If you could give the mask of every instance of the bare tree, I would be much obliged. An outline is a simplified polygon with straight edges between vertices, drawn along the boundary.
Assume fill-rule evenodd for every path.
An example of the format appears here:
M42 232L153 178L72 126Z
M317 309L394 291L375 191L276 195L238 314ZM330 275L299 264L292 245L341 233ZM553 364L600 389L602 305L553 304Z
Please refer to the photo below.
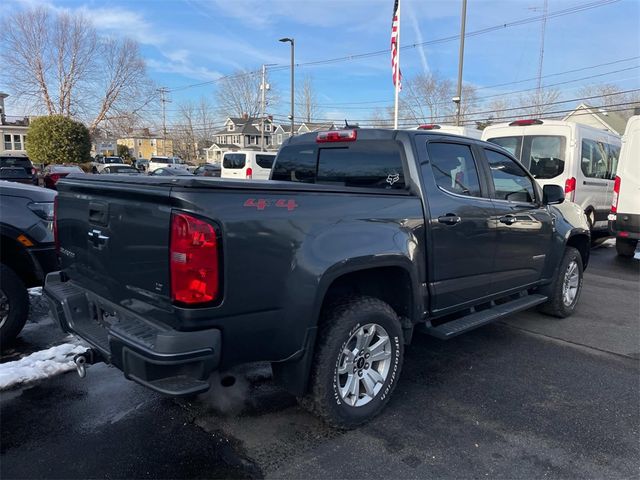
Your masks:
M578 92L578 96L582 98L586 98L585 102L591 106L608 108L616 111L626 119L634 115L636 108L640 107L640 92L626 92L617 85L609 83L610 84L596 84L584 86Z
M235 73L221 79L216 90L216 99L218 109L226 115L240 117L244 114L248 114L251 117L257 117L261 109L261 96L260 92L261 76L257 72L237 71Z
M388 109L384 110L376 108L371 114L367 123L367 124L373 128L393 128L393 111Z
M318 116L318 110L317 97L313 81L311 76L308 75L304 77L301 88L296 89L298 92L296 101L297 105L301 110L301 116L305 122L311 122Z
M78 13L56 12L42 7L16 13L4 19L0 27L0 41L3 46L1 56L5 66L1 72L17 97L26 98L35 110L49 114L58 114L77 118L87 121L93 134L110 116L128 114L133 116L151 101L153 88L146 75L145 64L141 57L137 43L130 40L101 39L89 19Z
M551 105L558 100L560 96L560 90L542 87L541 89L531 92L530 94L521 96L520 101L521 110L511 116L519 114L530 116L542 116L557 109L558 105Z
M406 80L403 85L403 91L400 102L401 116L403 123L436 123L445 121L449 115L451 115L453 88L452 82L448 79L442 78L438 74L431 73L424 75L419 75L410 80Z

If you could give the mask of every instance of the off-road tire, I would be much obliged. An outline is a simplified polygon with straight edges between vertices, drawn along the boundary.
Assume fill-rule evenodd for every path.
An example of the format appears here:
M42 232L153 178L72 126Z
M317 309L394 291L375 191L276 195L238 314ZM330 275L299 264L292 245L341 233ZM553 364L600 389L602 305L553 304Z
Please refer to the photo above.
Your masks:
M616 238L616 251L619 256L626 257L633 257L637 246L638 240L620 238Z
M15 272L4 264L0 264L0 287L8 299L9 307L9 313L7 318L0 328L0 349L12 342L20 332L26 323L29 311L29 300L28 293L24 284Z
M399 379L402 366L404 352L403 331L397 314L388 304L376 298L361 296L352 296L333 305L324 311L319 326L318 338L311 369L309 393L301 401L302 405L323 419L328 424L339 429L351 429L366 423L380 413L386 405ZM386 330L391 343L391 360L389 372L379 391L368 404L357 407L351 406L342 400L338 390L337 372L340 355L350 338L360 327L371 323L378 324Z
M565 250L562 260L552 283L543 288L539 292L548 296L548 301L541 305L538 309L544 313L559 318L565 318L573 314L580 297L583 281L583 265L581 256L579 252L576 248L567 246ZM578 268L579 280L577 293L574 299L570 305L566 305L563 299L564 294L563 289L563 283L569 266L574 260Z

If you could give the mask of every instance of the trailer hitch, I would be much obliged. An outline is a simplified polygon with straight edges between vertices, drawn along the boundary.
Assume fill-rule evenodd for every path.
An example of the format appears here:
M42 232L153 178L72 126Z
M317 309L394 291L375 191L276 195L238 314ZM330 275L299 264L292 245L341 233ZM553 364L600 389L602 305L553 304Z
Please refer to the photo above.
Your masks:
M76 370L80 378L84 378L86 375L86 370L87 366L92 365L101 361L101 355L96 349L90 348L85 351L74 356L73 360L76 367Z

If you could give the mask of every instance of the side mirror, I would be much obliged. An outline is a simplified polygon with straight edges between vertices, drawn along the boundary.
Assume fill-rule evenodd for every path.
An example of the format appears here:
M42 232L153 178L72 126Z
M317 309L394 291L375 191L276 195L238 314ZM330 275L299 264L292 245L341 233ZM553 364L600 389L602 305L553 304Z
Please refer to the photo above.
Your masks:
M564 190L561 186L557 185L550 184L548 185L544 185L543 190L543 205L559 204L565 201L565 194Z

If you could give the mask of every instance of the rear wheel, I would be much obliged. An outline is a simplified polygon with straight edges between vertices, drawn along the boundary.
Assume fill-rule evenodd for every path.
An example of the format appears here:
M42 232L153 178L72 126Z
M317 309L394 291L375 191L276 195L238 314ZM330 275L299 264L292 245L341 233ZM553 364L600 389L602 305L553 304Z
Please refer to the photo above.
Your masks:
M578 250L572 247L567 246L556 277L551 285L541 289L541 293L548 295L548 301L539 307L541 311L550 315L560 318L564 318L572 315L575 310L582 289L583 277L583 265L581 256Z
M396 313L387 303L375 298L361 296L352 298L327 310L323 316L311 374L310 393L303 403L332 426L347 429L356 427L367 422L379 414L388 402L400 375L404 350L402 328Z
M27 319L29 308L29 302L28 293L21 279L17 276L13 270L4 265L0 264L0 347L13 341L22 329Z
M621 238L616 238L616 251L619 256L628 257L633 257L637 246L638 240Z

